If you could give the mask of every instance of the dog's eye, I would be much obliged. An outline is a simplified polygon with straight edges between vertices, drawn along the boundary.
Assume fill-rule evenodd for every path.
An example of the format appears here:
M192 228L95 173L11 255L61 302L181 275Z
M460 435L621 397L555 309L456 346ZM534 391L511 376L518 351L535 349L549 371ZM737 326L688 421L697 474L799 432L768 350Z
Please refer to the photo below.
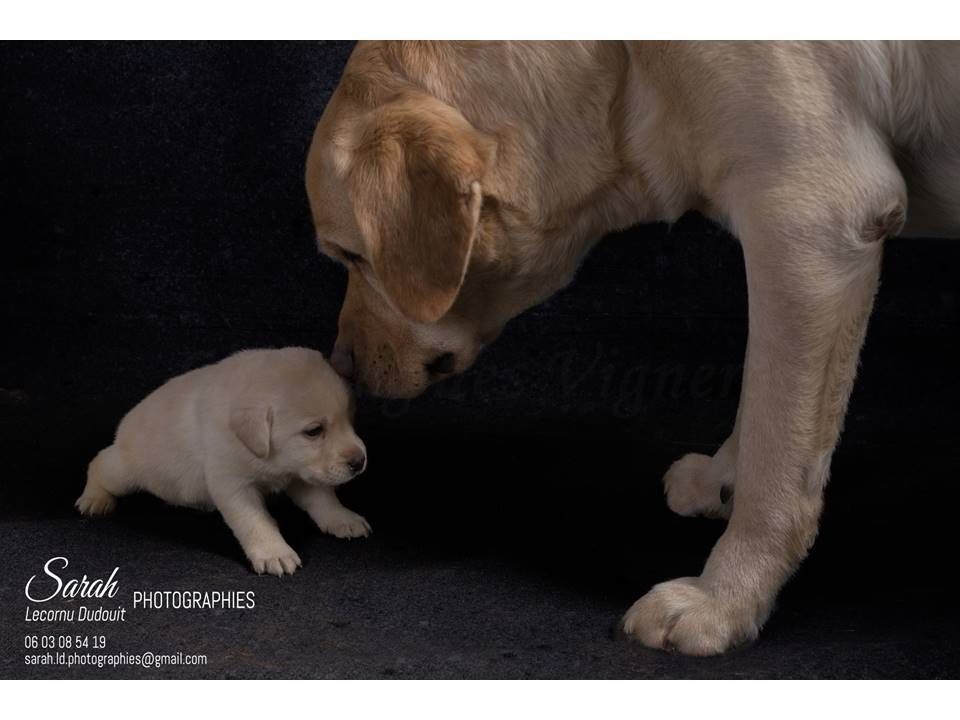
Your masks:
M302 433L305 436L309 438L318 438L325 432L325 427L322 423L320 424L313 425L303 430Z
M345 250L340 250L343 257L348 263L355 264L363 264L364 260L363 256L357 253Z

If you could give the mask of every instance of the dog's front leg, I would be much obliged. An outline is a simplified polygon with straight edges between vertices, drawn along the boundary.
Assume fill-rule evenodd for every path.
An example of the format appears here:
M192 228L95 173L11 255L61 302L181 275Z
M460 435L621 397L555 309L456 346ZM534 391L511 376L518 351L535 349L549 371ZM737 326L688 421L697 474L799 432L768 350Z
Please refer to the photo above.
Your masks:
M623 621L626 632L651 646L701 655L717 654L736 644L754 638L770 612L779 589L807 553L815 538L832 451L837 441L879 275L882 243L862 241L855 217L838 226L835 210L819 228L744 221L739 224L747 269L749 300L749 338L735 452L736 495L728 527L714 548L700 577L679 579L657 585L628 611Z
M210 486L213 502L241 545L256 574L268 573L274 575L293 574L302 563L298 555L284 540L275 521L267 510L263 496L257 488L249 486L236 486L231 483L215 483Z
M333 487L312 485L298 479L293 481L287 490L288 496L302 509L307 512L321 530L340 538L364 537L370 534L371 528L365 518L343 506L340 502Z

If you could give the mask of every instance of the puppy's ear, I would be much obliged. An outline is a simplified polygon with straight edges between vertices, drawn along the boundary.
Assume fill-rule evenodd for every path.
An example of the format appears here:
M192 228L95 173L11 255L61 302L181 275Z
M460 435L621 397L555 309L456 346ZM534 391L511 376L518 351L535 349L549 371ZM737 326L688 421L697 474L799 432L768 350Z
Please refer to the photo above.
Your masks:
M468 265L478 225L483 196L482 182L497 150L493 139L475 129L456 109L420 92L406 93L363 117L352 135L349 181L357 222L370 250L370 265L383 292L403 315L419 323L433 323L448 311L456 299Z
M239 440L258 458L267 458L271 452L271 438L273 418L272 408L268 406L254 406L252 407L239 407L231 410L229 421L230 428Z

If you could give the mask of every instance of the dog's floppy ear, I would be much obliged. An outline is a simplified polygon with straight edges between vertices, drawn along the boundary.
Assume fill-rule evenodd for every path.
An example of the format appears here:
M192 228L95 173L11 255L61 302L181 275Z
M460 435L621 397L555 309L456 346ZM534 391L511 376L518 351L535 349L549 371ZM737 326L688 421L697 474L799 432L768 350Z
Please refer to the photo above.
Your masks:
M474 128L456 109L420 92L404 94L364 116L353 134L349 181L357 222L368 244L370 266L383 292L400 312L415 322L432 323L442 317L454 303L466 272L477 231L483 195L481 183L497 149L493 139Z
M240 407L233 408L230 413L229 424L231 430L242 443L258 458L267 458L271 452L271 438L273 419L273 412L271 407L267 405L262 406Z

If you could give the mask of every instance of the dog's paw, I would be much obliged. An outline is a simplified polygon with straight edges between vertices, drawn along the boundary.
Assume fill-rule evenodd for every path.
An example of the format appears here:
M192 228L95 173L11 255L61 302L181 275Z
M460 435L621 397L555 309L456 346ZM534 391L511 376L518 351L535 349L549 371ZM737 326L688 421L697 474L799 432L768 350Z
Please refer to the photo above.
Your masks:
M348 538L367 537L371 532L371 526L364 517L346 508L341 507L326 512L316 519L318 527L324 532L340 538Z
M733 483L731 478L711 467L714 459L706 455L691 453L674 462L663 478L664 489L668 506L672 511L682 516L699 516L729 518L732 508Z
M75 503L75 507L84 515L91 516L108 514L114 510L116 506L116 501L115 497L106 491L98 487L88 485L83 494L79 497Z
M302 564L301 560L295 551L285 544L283 546L259 548L247 552L253 570L259 575L266 573L277 576L292 575Z
M656 585L629 609L623 619L623 628L627 635L653 648L678 651L685 654L703 656L718 655L732 647L755 639L763 619L750 609L751 603L735 603L719 599L701 587L699 578L682 578Z

